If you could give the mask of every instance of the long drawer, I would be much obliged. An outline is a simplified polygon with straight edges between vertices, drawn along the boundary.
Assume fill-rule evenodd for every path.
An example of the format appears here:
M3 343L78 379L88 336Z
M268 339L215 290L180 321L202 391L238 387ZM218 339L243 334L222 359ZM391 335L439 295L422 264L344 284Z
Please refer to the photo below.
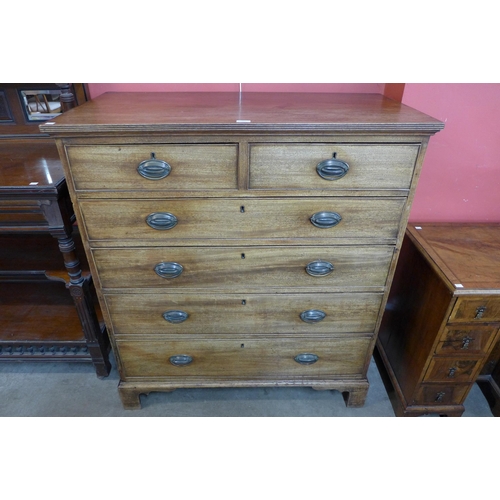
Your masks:
M324 339L320 338L302 339L291 339L287 338L252 340L241 337L230 339L211 341L207 340L185 341L124 341L118 340L117 344L122 366L121 378L140 377L162 377L177 378L204 377L246 379L273 379L331 377L344 378L362 375L367 351L370 341L370 337L355 337L344 339Z
M94 200L81 200L80 205L90 240L151 240L168 242L177 239L234 239L257 238L269 239L284 238L326 238L395 239L398 233L399 223L406 198L332 198L280 199L208 199L112 201Z
M236 332L248 334L254 333L265 334L281 333L286 334L303 334L307 335L341 333L373 333L382 298L382 293L365 293L253 294L235 291L229 294L202 293L198 294L164 293L143 294L139 289L134 294L105 294L105 301L113 319L114 335L129 334L230 334Z
M237 189L238 144L154 144L152 145L68 146L66 150L71 166L73 181L77 190L149 190L153 189L178 190L190 190ZM140 174L137 168L142 164L142 171L147 177ZM153 153L154 161L150 160Z
M170 290L186 288L273 287L341 287L345 290L355 288L367 289L375 287L381 288L385 286L389 264L393 254L393 248L389 246L293 247L173 247L94 249L93 253L102 286L108 288L151 287ZM162 274L162 269L168 269L169 264L173 270L175 264L180 264L179 275L173 279L170 274Z
M296 144L279 143L275 144L250 144L250 189L363 189L408 189L410 185L419 145L379 144Z

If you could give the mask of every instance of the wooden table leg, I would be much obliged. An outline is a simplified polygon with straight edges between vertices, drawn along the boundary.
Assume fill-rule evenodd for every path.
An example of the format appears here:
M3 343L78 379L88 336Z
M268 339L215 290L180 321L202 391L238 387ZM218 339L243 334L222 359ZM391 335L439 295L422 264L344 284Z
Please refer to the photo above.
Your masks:
M87 342L87 346L95 368L97 376L101 377L105 377L109 375L111 369L111 365L109 359L109 342L107 339L106 334L102 332L95 309L92 291L92 279L91 275L83 277L80 263L76 254L74 240L70 237L58 238L59 248L63 256L66 269L67 269L70 280L67 286L74 301L82 326L83 331Z

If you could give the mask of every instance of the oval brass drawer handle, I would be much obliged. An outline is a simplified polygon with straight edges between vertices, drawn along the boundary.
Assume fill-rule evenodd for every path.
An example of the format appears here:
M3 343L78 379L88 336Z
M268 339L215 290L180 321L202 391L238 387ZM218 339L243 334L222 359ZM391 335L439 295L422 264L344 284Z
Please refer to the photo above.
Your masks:
M162 315L165 320L169 322L174 324L178 324L183 322L187 320L189 316L186 312L179 310L169 310L171 311L167 311Z
M137 168L138 173L143 177L150 180L158 180L162 179L166 177L170 174L171 170L171 166L165 161L156 159L155 153L151 153L151 158L140 163Z
M346 162L336 159L336 153L334 153L332 158L321 162L317 164L316 170L319 176L326 180L332 181L333 180L337 180L345 176L349 169L349 166Z
M305 365L310 365L318 361L319 357L317 355L310 353L302 353L297 355L294 359L297 363Z
M170 363L174 365L175 366L186 366L192 363L193 359L191 356L183 354L179 355L175 355L170 357L169 359Z
M166 212L157 212L149 214L146 218L146 223L151 227L156 230L167 230L171 229L177 225L178 220L176 216L170 213Z
M317 323L321 321L326 317L326 313L320 310L316 310L312 309L311 310L307 310L302 312L300 315L301 320L307 323Z
M323 212L318 212L312 215L310 219L311 223L315 226L319 228L330 228L335 226L341 222L342 218L339 213L333 212L325 211Z
M311 276L318 277L326 276L332 273L334 269L334 265L327 261L318 260L308 263L305 268L306 272Z
M183 271L183 266L177 263L173 262L161 262L156 265L154 269L157 275L163 278L170 279L178 277Z

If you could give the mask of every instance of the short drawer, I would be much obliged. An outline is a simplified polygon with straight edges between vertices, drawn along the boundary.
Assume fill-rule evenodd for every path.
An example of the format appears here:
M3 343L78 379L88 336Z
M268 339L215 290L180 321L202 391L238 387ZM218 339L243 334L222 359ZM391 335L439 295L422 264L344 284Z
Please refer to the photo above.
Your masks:
M257 189L409 189L418 152L420 145L382 144L250 144L250 188Z
M196 190L237 189L238 146L234 144L153 144L149 145L68 146L66 150L71 167L72 175L76 190L151 190L155 189L176 190Z
M462 404L471 386L470 384L421 384L417 391L412 404L427 405L457 405Z
M480 364L480 360L448 358L434 357L431 361L424 378L424 381L429 382L469 382L475 379Z
M125 249L94 249L93 253L103 288L152 287L167 290L173 290L186 288L283 287L308 287L317 288L328 287L369 289L375 287L382 290L385 285L390 262L393 254L393 246L379 246L299 247L161 247ZM183 268L176 278L162 277L161 268L169 264L177 263Z
M362 241L388 239L394 241L397 236L400 219L406 198L358 198L332 197L328 198L283 199L207 199L114 201L92 200L82 200L80 204L90 240L153 240L167 244L177 239L243 239L316 238L320 240L327 238L356 238Z
M115 335L128 334L206 334L215 336L219 334L246 333L270 334L275 333L308 335L338 333L373 333L383 294L369 293L253 294L238 292L227 294L205 293L192 294L156 293L106 294L105 300L112 319Z
M495 335L498 330L498 326L493 325L447 325L444 330L440 340L434 353L442 355L456 355L461 356L478 355L487 354Z
M454 307L449 319L450 322L500 322L500 296L480 296L478 297L459 297Z
M205 340L181 341L118 341L117 345L122 367L122 378L137 377L163 377L187 379L193 377L229 378L250 380L255 379L304 379L322 377L344 377L362 375L370 339L366 337L358 337L345 339L292 339L288 338L253 340L242 337L213 341Z

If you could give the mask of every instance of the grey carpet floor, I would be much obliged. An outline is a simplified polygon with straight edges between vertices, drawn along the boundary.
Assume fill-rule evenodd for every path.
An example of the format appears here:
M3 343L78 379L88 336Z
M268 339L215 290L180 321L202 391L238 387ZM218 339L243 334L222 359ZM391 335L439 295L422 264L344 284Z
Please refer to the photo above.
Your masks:
M123 410L117 389L119 376L112 356L113 368L108 378L98 379L91 364L48 363L18 363L0 362L0 416L7 417L395 417L386 391L373 359L368 372L370 387L364 408L347 408L341 394L336 391L316 391L309 388L264 388L180 389L170 393L153 393L141 396L142 410ZM489 407L478 386L474 385L465 403L464 417L493 417Z

